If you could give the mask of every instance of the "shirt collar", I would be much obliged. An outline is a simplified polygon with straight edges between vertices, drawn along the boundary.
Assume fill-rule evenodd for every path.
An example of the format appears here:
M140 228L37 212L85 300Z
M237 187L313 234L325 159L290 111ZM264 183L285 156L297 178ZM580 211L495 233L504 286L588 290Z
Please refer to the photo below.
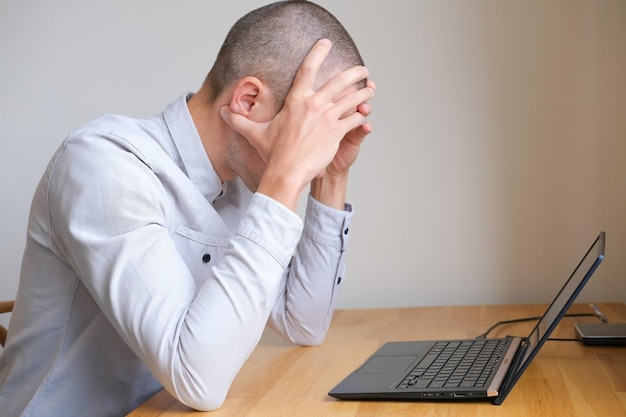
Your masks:
M166 125L169 131L174 149L178 154L177 163L180 167L210 203L220 196L223 190L222 184L211 163L205 150L188 108L187 101L192 97L193 93L186 93L166 108L163 114Z

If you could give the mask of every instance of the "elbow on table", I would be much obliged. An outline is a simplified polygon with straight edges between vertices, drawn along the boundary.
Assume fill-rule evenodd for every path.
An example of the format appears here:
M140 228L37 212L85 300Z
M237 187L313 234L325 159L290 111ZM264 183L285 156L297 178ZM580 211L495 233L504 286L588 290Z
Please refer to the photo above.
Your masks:
M285 314L287 315L275 317L267 323L270 327L286 340L294 344L302 346L317 346L323 343L326 337L329 328L318 322L310 323L294 318L290 313Z
M185 405L198 411L213 411L217 410L222 407L225 401L227 392L222 393L208 393L204 395L196 395L192 396L188 395L182 395L176 396L178 400Z
M198 379L186 380L183 383L179 382L168 389L171 395L184 405L199 411L214 411L222 407L229 391L230 385L224 381L217 383L214 380L213 383L198 383Z
M289 334L288 339L293 343L302 346L311 347L320 345L324 342L326 335L326 331L318 332L301 332L303 331L292 334Z

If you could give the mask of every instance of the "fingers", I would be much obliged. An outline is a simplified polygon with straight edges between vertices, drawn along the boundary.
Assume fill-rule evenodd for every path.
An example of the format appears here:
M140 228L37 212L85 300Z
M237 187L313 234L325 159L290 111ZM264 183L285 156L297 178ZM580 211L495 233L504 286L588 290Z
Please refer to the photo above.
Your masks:
M361 128L364 124L364 120L366 116L358 112L355 112L345 117L338 122L341 126L341 130L347 134L357 129L357 128Z
M319 70L322 64L328 55L332 47L330 40L326 39L321 39L313 46L311 50L304 59L294 78L294 83L290 95L297 98L309 95L312 90Z
M372 131L371 125L368 123L363 123L351 131L346 134L342 142L341 146L345 146L347 144L351 145L359 148L365 139Z
M366 102L359 104L357 107L357 111L362 114L366 117L370 115L371 113L371 107L369 103L367 102Z
M366 117L371 113L371 108L368 102L370 99L374 97L374 90L369 87L365 87L346 95L333 104L333 113L340 119L344 119L348 116L356 113Z
M321 39L312 47L310 51L304 59L297 72L294 81L290 94L291 98L301 98L309 96L313 91L316 79L320 68L330 52L332 45L329 39ZM334 101L345 89L354 84L367 78L369 74L369 70L363 66L356 66L342 72L331 79L320 89L320 93L330 100ZM368 81L367 87L375 90L375 83Z
M269 123L260 123L254 122L242 115L232 111L228 105L223 105L219 110L222 119L236 132L245 137L248 141L258 152L264 159L267 154L268 143L264 139L265 129Z
M287 98L288 101L296 101L316 95L318 103L339 104L335 109L337 117L343 118L344 113L348 113L373 97L376 83L368 80L365 88L359 90L357 94L349 94L346 98L345 91L357 83L367 78L370 72L363 66L356 66L343 71L332 78L317 92L313 91L316 79L320 68L332 48L330 40L321 38L312 48L304 59L295 76L293 85Z
M357 102L358 104L354 107L350 107L351 111L343 114L343 115L340 119L344 126L347 132L345 137L352 141L352 139L360 143L372 130L370 123L365 123L364 120L370 115L372 110L370 104L366 101L360 101L365 97L369 97L374 91L361 91L365 89L362 89L357 91L350 100L347 100L345 106L352 106L352 103ZM356 106L356 112L354 110Z
M225 106L220 107L219 111L222 118L232 129L238 132L243 134L244 132L254 130L254 124L244 116L240 114L233 112L228 105L223 105Z
M363 66L355 66L341 72L328 81L320 88L319 93L328 97L335 98L349 87L354 85L361 81L365 80L369 75L369 70ZM368 84L364 87L373 90L374 88Z

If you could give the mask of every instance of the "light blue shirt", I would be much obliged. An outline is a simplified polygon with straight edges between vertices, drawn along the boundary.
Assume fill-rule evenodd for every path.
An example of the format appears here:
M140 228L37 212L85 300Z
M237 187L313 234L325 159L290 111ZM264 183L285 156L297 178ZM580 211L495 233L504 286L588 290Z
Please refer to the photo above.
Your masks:
M212 167L188 110L186 94L157 116L139 120L108 114L68 136L52 159L34 195L18 293L5 349L0 359L0 411L3 416L122 416L164 387L180 401L201 411L219 408L234 378L256 345L266 324L294 343L312 345L321 343L328 329L344 270L344 255L352 213L328 208L309 196L304 220L268 196L250 192L239 179L222 184Z

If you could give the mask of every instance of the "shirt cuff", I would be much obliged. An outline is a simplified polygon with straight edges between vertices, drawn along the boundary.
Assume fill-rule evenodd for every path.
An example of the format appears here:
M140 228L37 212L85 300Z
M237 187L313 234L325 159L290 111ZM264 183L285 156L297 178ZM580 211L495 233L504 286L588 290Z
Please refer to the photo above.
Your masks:
M242 219L239 229L239 234L263 247L283 268L287 268L302 233L303 223L299 216L275 200L261 193L255 193L252 197L247 213Z
M304 224L304 233L311 239L323 245L336 247L341 250L344 250L348 243L349 233L349 227L352 221L354 213L350 204L346 204L344 210L339 210L322 204L309 194L308 198Z

